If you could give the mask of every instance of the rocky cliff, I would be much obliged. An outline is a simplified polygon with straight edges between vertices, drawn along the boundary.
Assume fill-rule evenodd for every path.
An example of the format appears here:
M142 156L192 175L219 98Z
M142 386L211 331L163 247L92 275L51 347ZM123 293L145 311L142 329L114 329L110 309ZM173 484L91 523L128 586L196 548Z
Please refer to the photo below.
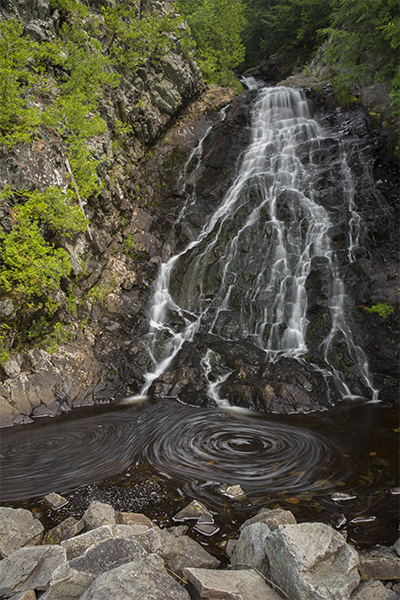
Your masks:
M88 198L85 211L89 220L89 229L69 240L61 235L53 237L52 244L67 251L72 267L70 276L62 278L55 298L59 306L46 340L46 328L33 321L24 324L26 333L22 344L16 330L22 327L20 315L23 309L15 295L3 291L0 301L0 318L2 325L2 353L1 424L7 425L29 421L31 416L53 415L77 406L108 400L137 380L147 360L137 347L131 350L132 339L145 332L145 308L149 288L160 261L168 250L165 241L167 223L161 222L155 199L156 190L165 185L158 170L160 162L149 170L145 163L152 154L151 146L177 118L189 101L204 89L202 77L193 55L184 51L179 37L171 33L168 52L152 60L143 60L137 69L120 69L118 86L106 88L98 104L98 113L106 124L104 131L86 140L91 158L97 160L97 175L102 184L101 192ZM41 124L31 143L18 143L10 147L3 145L0 151L0 189L10 186L15 197L3 199L0 208L1 225L5 233L11 231L16 193L22 190L45 190L52 186L65 188L71 181L66 149L66 138L60 130ZM20 2L8 0L0 8L0 23L12 20L22 22L24 34L44 47L56 39L62 25L69 18L62 9L65 3L46 0L27 0ZM146 14L162 19L165 15L177 19L168 1L145 0L137 8L141 17ZM87 20L96 15L100 21L99 39L103 46L110 43L102 29L102 7L114 3L88 2ZM129 126L129 134L117 134L116 122ZM188 35L182 23L178 28L182 38ZM52 86L52 72L49 67L47 75Z
M5 353L1 370L0 419L3 426L28 422L36 416L61 414L75 407L108 401L139 392L152 362L143 340L148 328L147 306L159 264L170 258L172 226L185 200L177 183L181 167L211 124L216 124L204 147L204 167L196 184L201 209L206 215L213 204L231 185L238 156L248 144L251 105L255 94L247 91L237 97L231 90L212 87L206 90L193 55L186 52L177 33L171 33L168 53L142 62L137 69L121 69L119 85L107 88L97 108L106 125L104 132L91 137L88 143L92 156L98 161L97 174L104 186L99 193L88 197L85 208L90 224L89 229L71 239L54 235L51 243L67 251L71 262L71 275L62 277L56 299L59 304L51 332L35 331L33 324L22 345L14 332L21 309L12 293L0 297L0 315ZM320 82L294 79L285 84L312 86L321 90L308 92L317 114L349 137L362 136L371 152L370 179L364 179L363 152L354 153L352 163L360 178L357 201L366 226L363 236L363 249L352 266L343 264L357 341L366 351L374 377L384 400L395 401L397 385L398 301L398 236L391 224L397 220L397 168L386 156L384 138L361 108L353 106L344 114L329 86ZM253 408L287 412L325 407L322 375L312 398L297 393L310 376L305 365L300 371L296 360L282 366L270 365L262 374L253 367L261 360L258 349L239 342L234 375L226 382L223 392L234 403ZM0 150L0 187L10 185L12 190L42 190L71 183L65 152L65 138L55 130L42 125L34 141ZM176 395L190 403L207 403L206 384L196 373L203 348L194 345L192 349L182 348L180 365L175 361L168 372L156 382L151 391L157 395ZM26 33L43 45L57 36L63 18L55 3L45 0L28 0L19 3L9 0L0 10L3 19L19 18ZM324 318L324 282L316 265L308 281L310 327L307 342L311 348L310 361L316 360ZM147 0L140 3L140 12L161 16L167 14L171 3ZM12 228L13 200L5 200L0 207L1 225L6 232ZM387 303L397 308L388 316L365 312L365 307ZM187 243L191 231L173 231L177 248ZM332 239L339 253L343 233L339 225ZM101 17L101 1L88 3L91 13ZM380 194L369 196L368 187L372 180L380 186ZM230 103L226 120L221 122L218 111ZM201 217L194 210L190 223L195 230ZM187 34L183 24L178 26L183 40ZM260 388L271 390L260 400ZM102 44L109 44L111 39L99 35ZM130 126L129 130L116 126L117 122ZM228 348L216 348L216 352L229 353ZM272 383L265 388L265 377Z

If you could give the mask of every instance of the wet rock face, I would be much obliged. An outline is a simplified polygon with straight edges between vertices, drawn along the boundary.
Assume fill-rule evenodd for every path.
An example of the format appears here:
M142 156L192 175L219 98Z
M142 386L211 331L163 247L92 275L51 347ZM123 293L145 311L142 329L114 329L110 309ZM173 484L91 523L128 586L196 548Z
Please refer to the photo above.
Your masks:
M398 362L399 311L398 232L391 224L398 221L398 173L390 161L385 161L381 136L372 129L368 116L360 107L347 110L341 109L329 87L321 94L309 89L307 95L313 113L323 128L331 131L311 153L309 142L297 144L296 155L303 164L311 159L318 167L312 190L331 218L330 237L344 285L345 297L343 309L357 346L364 352L369 362L371 380L384 401L398 401L398 381L396 373ZM220 396L235 405L273 412L306 412L327 407L339 397L331 378L314 369L326 367L323 344L332 327L332 315L329 305L332 277L324 257L314 257L305 284L308 300L306 341L308 350L303 362L287 359L264 365L264 353L248 339L241 339L242 299L246 294L246 280L258 273L257 257L249 261L249 252L256 242L250 238L239 243L235 266L248 272L239 291L231 294L229 310L220 312L217 319L211 309L192 343L184 345L168 370L154 383L151 391L157 396L170 395L187 402L203 406L214 403L206 389L221 376L226 378L220 389ZM235 178L238 158L249 143L251 108L254 92L245 92L233 101L226 114L226 120L214 127L204 142L201 168L186 191L196 188L196 201L188 210L186 220L173 229L176 248L180 249L197 236L207 218L215 209ZM332 338L328 359L332 367L343 374L355 394L370 398L371 392L364 379L354 372L354 351L349 349L345 335L338 332ZM202 292L210 303L225 266L219 262L219 249L215 247L212 263L205 265ZM189 255L187 261L171 281L172 294L181 306L186 306L184 276L190 261ZM208 347L216 353L222 365L205 376L201 361ZM291 219L291 194L288 189L280 199L279 219ZM383 302L393 306L394 312L385 318L376 313L370 314L364 309ZM348 178L338 178L335 169L339 169L345 155L351 171ZM221 236L228 244L232 236L228 219L224 224ZM211 329L225 339L224 343L205 333ZM236 212L234 219L247 218Z

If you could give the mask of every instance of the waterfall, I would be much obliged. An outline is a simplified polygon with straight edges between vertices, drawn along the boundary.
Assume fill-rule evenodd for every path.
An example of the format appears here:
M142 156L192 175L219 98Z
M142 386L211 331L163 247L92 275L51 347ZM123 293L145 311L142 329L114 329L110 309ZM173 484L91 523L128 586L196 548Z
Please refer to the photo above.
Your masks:
M326 176L326 161L337 171L347 206L348 235L347 246L348 260L352 261L359 242L360 220L354 200L354 185L344 149L339 138L324 128L312 117L309 105L303 91L290 88L262 88L253 107L250 145L240 158L237 175L230 188L204 220L196 236L191 228L191 238L185 248L161 265L151 304L148 348L155 367L147 375L140 395L146 395L155 379L167 370L185 342L191 342L196 334L203 332L227 341L246 339L264 351L267 360L273 362L287 356L302 361L307 352L308 298L306 282L314 264L322 265L328 284L327 304L330 316L330 329L318 350L323 364L315 367L333 378L342 397L353 395L345 376L333 359L334 342L340 338L358 376L376 397L364 352L354 341L346 313L346 299L340 265L330 235L333 225L329 210L324 207L317 182ZM190 176L192 190L178 218L180 225L185 228L187 214L196 207L196 171L200 170L203 138L185 165L180 184L184 192L189 163L193 166ZM218 385L225 377L212 379L211 355L216 362L217 357L208 350L202 360L202 367L209 384L209 396L218 401Z

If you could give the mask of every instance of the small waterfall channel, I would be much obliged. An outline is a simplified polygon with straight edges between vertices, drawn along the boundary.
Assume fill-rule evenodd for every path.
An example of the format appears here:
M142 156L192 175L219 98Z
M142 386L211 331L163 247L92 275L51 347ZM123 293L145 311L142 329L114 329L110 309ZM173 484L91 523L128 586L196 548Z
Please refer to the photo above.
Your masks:
M332 381L341 398L361 395L354 391L334 359L335 344L340 340L351 366L372 399L377 399L364 351L354 342L350 324L346 316L346 300L340 265L331 237L333 225L330 213L322 200L340 184L343 218L348 221L346 245L347 261L353 261L359 242L361 222L354 201L354 185L344 146L332 132L324 128L312 117L309 103L303 91L291 88L262 88L253 106L250 144L240 157L237 175L230 188L197 230L190 226L190 216L196 208L196 174L201 168L201 155L204 138L186 163L181 178L181 185L184 192L187 179L192 183L191 192L177 222L187 233L189 240L185 247L161 265L150 309L149 352L154 364L153 370L146 374L141 396L146 396L155 380L168 369L185 342L191 343L197 333L206 333L224 340L248 340L264 351L266 361L275 362L287 357L302 361L308 352L307 329L309 325L307 279L314 264L322 268L327 285L326 300L329 324L317 350L320 361L312 367ZM230 374L229 366L219 365L213 375L219 357L208 347L200 362L208 382L208 396L221 404L228 404L218 396L218 387ZM330 177L323 190L318 184L328 173Z

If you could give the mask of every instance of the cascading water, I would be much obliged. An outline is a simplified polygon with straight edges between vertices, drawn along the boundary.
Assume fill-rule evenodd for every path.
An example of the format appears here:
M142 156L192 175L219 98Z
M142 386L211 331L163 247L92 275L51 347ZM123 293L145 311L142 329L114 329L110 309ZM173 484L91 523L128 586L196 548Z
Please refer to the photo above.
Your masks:
M341 396L351 396L352 392L341 369L336 366L333 357L335 340L341 338L354 370L376 398L363 351L354 342L346 316L344 285L340 275L340 268L330 237L332 223L329 212L323 205L315 184L326 172L324 148L335 146L328 158L337 171L347 206L348 232L348 258L352 260L358 244L360 221L354 201L354 187L344 148L331 132L324 130L311 115L307 99L301 90L280 87L261 90L254 106L250 145L241 158L237 177L214 211L205 217L203 226L196 236L189 227L191 239L186 247L161 266L150 311L149 351L155 365L153 371L146 375L146 382L141 393L145 395L155 379L165 372L185 342L190 342L200 330L227 340L248 339L265 352L266 360L274 362L285 356L300 360L307 352L308 301L306 283L313 264L323 265L329 288L327 302L330 314L330 329L318 349L324 365L314 365L316 369L332 377ZM195 182L202 145L195 153L196 165L190 176L194 190L178 218L184 228L187 208L196 204ZM206 354L201 361L208 379L212 370ZM225 328L231 313L236 325ZM217 386L212 385L213 400L218 399Z

